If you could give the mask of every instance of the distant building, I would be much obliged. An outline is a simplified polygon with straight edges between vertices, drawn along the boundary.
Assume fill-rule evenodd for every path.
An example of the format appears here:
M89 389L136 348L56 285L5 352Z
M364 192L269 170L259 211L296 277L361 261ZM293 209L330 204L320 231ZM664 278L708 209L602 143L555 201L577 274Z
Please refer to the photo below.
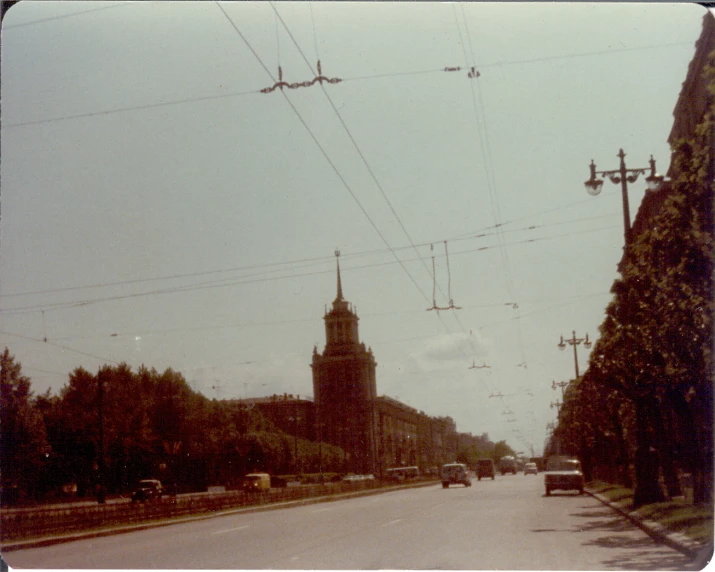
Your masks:
M241 403L248 407L255 407L260 411L264 418L273 423L276 428L288 434L297 436L312 441L316 440L315 428L314 405L312 399L301 399L299 395L286 394L280 395L274 395L265 397L242 399Z

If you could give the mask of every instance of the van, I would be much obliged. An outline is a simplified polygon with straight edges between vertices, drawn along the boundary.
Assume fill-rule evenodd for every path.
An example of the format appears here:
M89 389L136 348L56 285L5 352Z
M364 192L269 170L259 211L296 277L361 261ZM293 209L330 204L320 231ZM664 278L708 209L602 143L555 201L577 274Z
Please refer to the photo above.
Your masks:
M442 488L448 488L450 484L462 484L467 487L471 487L471 480L468 473L466 465L459 463L451 463L443 465L441 472Z
M253 473L245 475L243 483L243 490L246 492L267 492L271 487L270 475L266 473Z
M494 464L492 459L479 459L477 462L477 476L479 481L482 477L487 478L495 479L495 469Z
M517 471L517 463L516 459L512 456L505 456L500 459L500 472L502 476L509 472L516 475Z

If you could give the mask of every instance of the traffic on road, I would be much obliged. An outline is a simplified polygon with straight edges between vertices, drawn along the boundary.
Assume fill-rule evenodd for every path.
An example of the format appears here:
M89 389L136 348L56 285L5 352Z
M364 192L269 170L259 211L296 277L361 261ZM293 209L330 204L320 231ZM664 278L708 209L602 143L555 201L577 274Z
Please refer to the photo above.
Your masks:
M56 545L9 552L3 555L13 568L144 569L200 568L205 569L438 569L587 570L622 569L685 570L690 565L688 558L672 549L654 542L641 530L591 496L574 491L559 491L547 497L543 480L507 475L479 481L469 474L472 486L456 485L444 489L439 482L425 487L398 489L362 497L259 512L237 512L224 516Z

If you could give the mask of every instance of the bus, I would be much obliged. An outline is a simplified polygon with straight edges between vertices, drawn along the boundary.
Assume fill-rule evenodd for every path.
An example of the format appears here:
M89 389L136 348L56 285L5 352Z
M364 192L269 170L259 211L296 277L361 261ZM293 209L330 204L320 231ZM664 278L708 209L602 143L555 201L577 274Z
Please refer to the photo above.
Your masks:
M413 466L411 467L401 467L391 468L386 470L386 479L400 482L419 479L420 477L419 467Z

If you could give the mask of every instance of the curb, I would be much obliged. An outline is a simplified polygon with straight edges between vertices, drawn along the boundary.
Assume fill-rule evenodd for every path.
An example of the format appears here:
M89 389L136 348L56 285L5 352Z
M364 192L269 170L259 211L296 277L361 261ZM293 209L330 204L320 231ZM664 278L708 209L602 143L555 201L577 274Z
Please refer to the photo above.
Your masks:
M680 552L692 560L699 559L705 559L705 562L709 561L713 553L713 546L696 542L685 535L680 533L671 531L659 523L645 519L639 515L637 511L629 511L618 502L612 502L604 496L584 489L586 493L598 500L629 520L656 541L664 544Z
M234 514L259 512L336 501L389 492L406 488L416 488L422 486L434 485L434 482L370 489L358 491L300 499L293 501L286 501L219 511L192 516L180 517L159 521L117 526L101 530L81 531L67 535L43 537L4 543L0 545L0 553L23 549L42 547L85 539L97 538L119 534L197 521Z

